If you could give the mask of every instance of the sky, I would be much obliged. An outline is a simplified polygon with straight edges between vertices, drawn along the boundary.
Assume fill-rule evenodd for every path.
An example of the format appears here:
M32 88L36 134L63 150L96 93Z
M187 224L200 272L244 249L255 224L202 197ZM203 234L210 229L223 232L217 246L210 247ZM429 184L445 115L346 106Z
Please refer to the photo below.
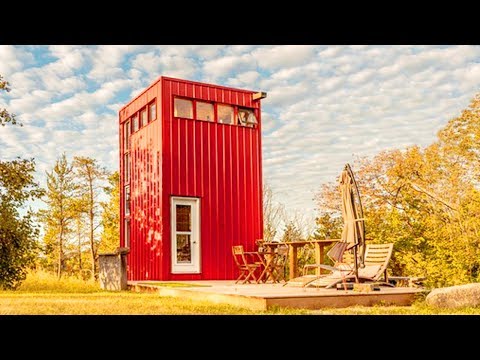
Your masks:
M74 156L92 156L110 170L118 170L118 110L161 75L265 92L268 98L262 100L263 169L265 182L271 186L278 201L284 204L289 214L300 213L314 217L315 210L314 195L323 183L335 181L346 163L363 156L372 156L382 150L405 147L416 144L424 147L435 140L436 134L451 118L458 116L480 89L480 46L337 46L283 45L262 46L254 45L167 45L163 46L131 45L74 46L66 45L16 46L0 45L0 74L11 84L12 92L0 94L0 106L18 115L23 127L8 126L0 128L0 160L10 160L18 156L36 158L38 182L45 185L45 171L50 169L59 155L64 151L70 159Z

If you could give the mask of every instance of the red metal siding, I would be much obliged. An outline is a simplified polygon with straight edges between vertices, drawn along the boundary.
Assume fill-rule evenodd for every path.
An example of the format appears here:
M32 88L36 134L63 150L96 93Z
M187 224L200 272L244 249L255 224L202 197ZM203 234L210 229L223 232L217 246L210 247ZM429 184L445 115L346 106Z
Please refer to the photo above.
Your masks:
M170 219L169 200L171 195L201 198L200 220L201 228L201 274L170 274L170 262L164 261L162 273L170 275L168 279L232 279L237 275L231 253L232 245L243 244L247 250L254 250L255 240L262 237L262 210L261 196L262 190L261 167L261 125L253 128L194 120L173 118L173 96L182 96L259 109L259 102L253 102L251 92L163 78L162 95L163 137L163 150L164 159L162 172L171 176L164 176L163 191L163 207L164 239L170 238ZM164 248L165 254L170 254L170 241L165 241Z
M161 212L162 197L161 188L161 150L160 125L159 121L154 121L133 134L131 138L132 143L131 158L132 165L131 184L131 240L129 260L130 260L131 279L143 280L160 279L165 275L160 272L160 264L169 258L163 253L162 222L163 218Z
M123 123L135 113L155 99L157 110L156 120L146 125L130 136L130 160L131 164L130 179L131 204L130 209L130 252L127 258L128 280L140 280L157 279L162 277L160 264L164 261L164 253L162 249L162 220L161 211L162 197L161 180L162 174L161 170L162 164L161 143L161 113L160 88L159 84L154 84L120 110L120 173L121 205L120 240L121 246L125 246L124 231L124 187L127 182L124 178L124 166Z
M157 119L131 135L131 230L130 253L128 257L128 280L233 279L237 275L231 252L232 244L243 244L247 250L254 250L254 240L262 237L263 229L262 198L261 139L260 101L252 101L252 92L164 77L159 79L120 111L121 230L121 244L124 245L124 187L125 183L123 167L123 122L153 99L157 100ZM200 202L201 274L171 274L170 196L199 197ZM173 96L182 96L203 100L255 108L259 123L256 129L204 121L173 118Z

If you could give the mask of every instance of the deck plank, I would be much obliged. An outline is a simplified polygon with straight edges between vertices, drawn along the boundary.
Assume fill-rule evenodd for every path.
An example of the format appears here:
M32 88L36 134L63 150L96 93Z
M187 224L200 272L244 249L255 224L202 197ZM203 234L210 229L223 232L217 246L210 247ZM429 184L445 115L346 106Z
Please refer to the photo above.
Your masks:
M217 280L219 281L175 281L175 283L193 284L190 286L174 287L153 285L146 281L138 282L128 281L129 288L136 291L156 291L162 296L180 297L202 301L207 300L213 302L241 306L256 310L266 310L276 306L294 308L318 309L325 308L339 308L351 306L372 306L377 304L403 306L411 305L418 295L427 291L419 288L398 287L394 288L382 287L380 291L364 292L358 292L351 290L342 290L318 288L285 287L280 284L236 284L232 281ZM168 284L168 280L162 283ZM202 285L201 288L194 285Z

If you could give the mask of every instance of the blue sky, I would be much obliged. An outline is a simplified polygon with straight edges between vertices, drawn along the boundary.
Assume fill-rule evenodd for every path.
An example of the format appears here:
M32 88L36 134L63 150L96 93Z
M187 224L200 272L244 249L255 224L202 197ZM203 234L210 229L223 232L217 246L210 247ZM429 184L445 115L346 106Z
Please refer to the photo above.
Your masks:
M96 46L14 46L0 45L0 73L11 83L12 92L0 94L0 105L17 114L24 124L22 128L9 126L0 128L1 160L34 156L37 162L39 181L44 185L44 172L51 167L59 154L65 150L69 158L78 155L94 157L110 170L118 170L118 137L117 114L121 106L161 75L188 79L267 92L269 97L263 100L263 138L264 180L270 184L280 202L284 203L290 215L297 213L313 220L315 204L312 199L322 183L334 181L346 162L352 162L357 156L371 156L384 149L401 148L414 144L427 145L433 141L438 130L465 108L480 89L480 46L329 46L280 45L266 46L235 45L123 46L116 45Z

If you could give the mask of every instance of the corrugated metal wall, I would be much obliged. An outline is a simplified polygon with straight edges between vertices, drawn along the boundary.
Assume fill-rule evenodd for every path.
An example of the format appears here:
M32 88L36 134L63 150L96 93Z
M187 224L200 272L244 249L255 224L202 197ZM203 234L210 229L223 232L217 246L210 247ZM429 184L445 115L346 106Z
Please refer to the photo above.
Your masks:
M254 241L263 235L261 149L261 130L260 125L255 128L193 120L173 118L173 99L175 95L242 106L259 108L259 101L252 102L251 92L241 91L167 78L163 78L162 95L162 105L163 123L162 131L164 160L163 167L163 191L164 200L168 200L163 202L164 226L163 238L170 238L170 222L169 201L171 195L197 197L201 199L200 219L201 229L201 261L202 273L198 275L170 275L170 279L232 279L237 275L231 253L232 245L243 244L247 250L254 250ZM166 260L163 264L163 273L170 273L170 263ZM164 241L164 254L170 254L170 241Z
M130 182L131 192L130 221L130 252L127 258L127 276L129 280L140 280L159 279L163 276L160 265L164 259L164 253L162 249L162 199L161 176L162 161L161 116L160 83L153 84L120 111L120 124L122 124L136 112L152 101L156 100L158 118L131 135L130 140L130 159L131 163ZM120 126L120 138L121 204L120 208L121 214L120 233L121 245L125 247L124 230L124 208L125 202L123 189L127 181L124 177L124 166L123 162L124 156L123 135L124 127Z
M161 212L162 206L161 175L161 139L159 135L161 130L160 122L156 120L141 129L131 136L132 147L131 152L132 169L131 178L131 242L129 259L129 267L131 272L131 278L144 280L159 279L163 277L160 264L169 257L163 253L162 222L163 218Z
M131 231L130 252L128 259L128 280L234 279L237 275L231 252L232 245L243 244L247 250L254 250L256 239L261 238L263 233L260 101L253 102L250 92L162 77L120 111L120 124L152 100L157 98L157 119L131 136ZM201 274L171 274L170 200L172 196L200 197L201 255ZM173 118L173 99L175 95L247 107L256 108L259 124L255 129L234 125L221 124L204 121ZM121 125L120 138L121 202L121 243L124 247L124 215L123 126Z

